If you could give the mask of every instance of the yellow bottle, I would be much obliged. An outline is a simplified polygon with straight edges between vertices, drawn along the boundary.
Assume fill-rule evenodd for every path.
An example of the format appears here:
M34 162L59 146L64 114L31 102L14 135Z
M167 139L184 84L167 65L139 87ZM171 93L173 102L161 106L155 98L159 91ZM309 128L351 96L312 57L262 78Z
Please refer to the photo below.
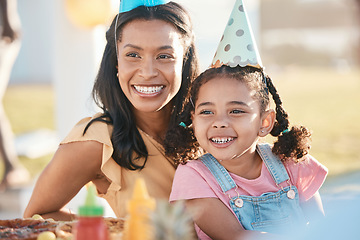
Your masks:
M155 199L151 198L148 194L144 180L142 178L138 178L135 183L133 195L127 204L128 216L125 223L123 235L123 240L152 240L154 235L153 229L152 225L150 221L150 214L155 210L156 204Z

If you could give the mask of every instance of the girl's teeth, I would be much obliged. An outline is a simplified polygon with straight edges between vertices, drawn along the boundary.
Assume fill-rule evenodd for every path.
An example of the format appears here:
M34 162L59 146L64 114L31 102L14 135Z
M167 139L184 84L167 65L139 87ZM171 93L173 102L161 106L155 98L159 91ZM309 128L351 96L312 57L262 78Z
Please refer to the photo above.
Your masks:
M163 87L163 86L146 87L144 87L146 86L135 86L133 87L137 90L136 91L147 94L151 94L159 92Z
M229 142L233 140L233 138L212 138L211 141L215 142L213 143L223 144Z

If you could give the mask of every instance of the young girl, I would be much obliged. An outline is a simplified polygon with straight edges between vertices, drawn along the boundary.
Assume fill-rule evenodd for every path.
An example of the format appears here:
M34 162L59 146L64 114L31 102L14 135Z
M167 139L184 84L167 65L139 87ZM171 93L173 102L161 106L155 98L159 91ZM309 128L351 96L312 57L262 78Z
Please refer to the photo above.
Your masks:
M310 147L310 131L302 126L289 127L288 115L283 109L281 100L270 78L260 69L249 66L243 67L224 66L208 69L194 81L189 98L180 117L181 122L167 134L166 151L181 161L174 178L170 201L186 200L186 205L192 209L197 234L200 239L243 239L244 235L257 233L243 230L252 230L275 233L283 229L290 229L294 226L304 226L312 215L323 215L322 203L318 191L327 174L327 169L308 154ZM269 133L278 138L273 146L258 141ZM276 105L275 110L269 108L270 93ZM200 151L208 152L196 160L191 160Z

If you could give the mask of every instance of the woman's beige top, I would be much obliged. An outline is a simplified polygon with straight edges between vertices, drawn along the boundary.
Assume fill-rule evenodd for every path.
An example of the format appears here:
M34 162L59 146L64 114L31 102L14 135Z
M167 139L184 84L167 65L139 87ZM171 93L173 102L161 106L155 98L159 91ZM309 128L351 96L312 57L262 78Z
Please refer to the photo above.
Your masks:
M83 137L84 128L92 118L88 117L83 119L76 124L69 134L60 144L64 144L73 142L90 141L96 141L103 144L102 163L101 170L110 181L111 183L106 193L98 196L105 198L113 210L117 217L126 217L126 203L131 198L134 184L136 178L140 177L144 179L150 196L155 198L168 200L171 190L172 183L175 172L175 166L173 162L165 157L164 150L162 146L147 134L139 129L141 135L148 151L148 159L144 169L135 171L130 171L119 166L112 158L113 148L111 141L112 126L102 122L94 122L88 129ZM142 165L145 159L141 158L138 163ZM98 113L93 118L100 116Z

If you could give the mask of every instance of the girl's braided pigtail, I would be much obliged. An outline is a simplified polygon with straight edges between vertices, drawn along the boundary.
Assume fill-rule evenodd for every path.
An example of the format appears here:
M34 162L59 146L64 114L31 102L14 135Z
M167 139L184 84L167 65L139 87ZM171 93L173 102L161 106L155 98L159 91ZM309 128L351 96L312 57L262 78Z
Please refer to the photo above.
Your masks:
M288 115L282 106L282 102L278 93L277 92L276 88L274 86L270 77L266 77L266 82L268 89L271 94L274 101L276 105L275 109L276 111L276 121L272 130L271 133L272 136L279 136L284 130L288 129L289 125Z
M302 126L294 126L289 130L289 124L288 115L282 106L282 102L278 93L270 78L266 76L266 81L268 89L271 94L276 105L276 121L273 129L270 134L278 138L274 145L272 150L274 154L278 155L283 161L288 159L292 159L296 162L300 162L303 157L309 153L311 138L311 133L306 127Z

